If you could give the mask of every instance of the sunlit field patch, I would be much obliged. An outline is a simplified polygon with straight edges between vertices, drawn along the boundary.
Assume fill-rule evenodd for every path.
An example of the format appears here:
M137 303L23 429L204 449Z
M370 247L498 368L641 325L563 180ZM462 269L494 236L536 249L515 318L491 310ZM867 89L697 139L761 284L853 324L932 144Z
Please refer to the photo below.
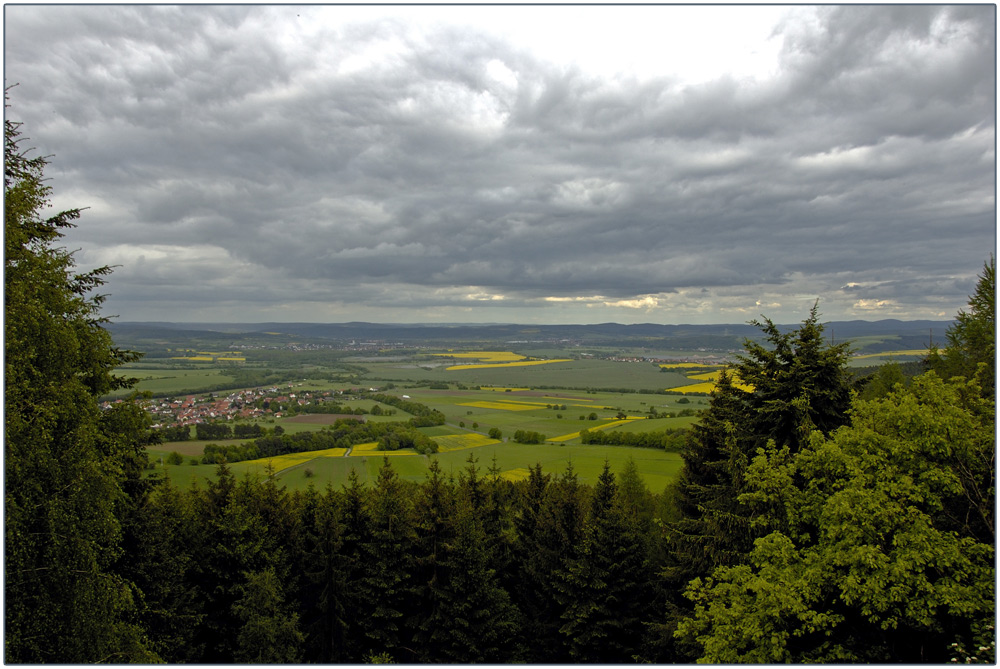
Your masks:
M352 455L358 453L364 453L373 452L377 450L377 442L367 442L360 444L354 445L352 448Z
M334 448L322 450L295 453L248 461L248 464L257 464L263 467L270 463L276 472L304 463L317 458L326 457L343 457L348 450L344 448Z
M470 434L436 436L432 438L438 443L439 448L439 452L448 452L478 447L501 442L483 435L470 433Z
M447 367L445 371L493 368L500 368L541 365L564 362L572 362L572 359L552 359L550 360L533 360L491 364L480 364L456 365Z
M525 468L517 468L505 471L500 474L501 478L510 481L517 481L526 480L529 478L530 474L529 470Z
M616 420L593 427L588 427L587 429L592 432L624 424L636 420L644 420L647 418L643 416L634 416L620 420ZM563 442L578 438L580 435L580 431L569 434L550 438L545 441L551 442Z
M525 411L539 408L535 405L528 405L510 402L490 402L485 401L481 402L471 402L458 404L464 406L470 407L504 411Z
M412 456L417 455L416 451L409 449L401 449L394 451L377 451L378 442L367 442L353 446L349 456L354 457L379 456Z
M702 363L681 362L683 363L668 363L659 365L660 368L669 369L679 369L683 368L702 369L710 369L716 366Z
M172 357L171 359L175 360L198 361L207 362L211 362L215 359L211 356L185 356L183 357Z
M714 389L716 384L713 382L703 382L701 383L687 385L666 389L669 391L681 391L685 393L700 394L708 394Z
M887 351L879 353L875 353L853 356L854 359L866 359L878 357L901 356L922 356L927 355L928 350L924 349L918 350L912 349L910 350L905 350Z
M438 353L432 354L437 356L454 358L479 360L487 362L511 362L525 359L525 356L511 352L497 351L479 351L477 352L462 352Z

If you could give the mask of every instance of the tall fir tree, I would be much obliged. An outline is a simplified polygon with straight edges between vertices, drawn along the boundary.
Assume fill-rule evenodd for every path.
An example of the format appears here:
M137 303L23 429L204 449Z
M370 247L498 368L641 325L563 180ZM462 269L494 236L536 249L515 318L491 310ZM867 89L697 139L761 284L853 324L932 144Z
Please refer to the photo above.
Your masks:
M408 631L405 624L414 586L409 571L409 564L414 542L413 521L411 496L386 456L373 488L368 496L370 526L371 530L368 539L362 546L366 567L357 584L362 606L359 612L368 646L366 656L386 653L398 659L408 646Z
M335 663L343 659L347 613L343 596L346 588L342 552L345 529L343 520L342 496L329 486L322 494L310 486L300 499L299 512L303 528L299 552L297 556L298 568L302 576L296 596L299 606L302 628L306 636L303 652L303 660L312 663Z
M946 379L955 376L971 378L976 374L980 365L984 366L978 381L985 396L995 396L995 335L996 323L995 258L991 255L979 277L973 294L968 299L968 310L959 310L955 320L946 333L947 345L943 352L932 347L928 357L928 364L938 375Z
M564 473L549 482L538 464L530 470L529 483L518 525L517 549L518 559L518 586L514 591L515 599L526 621L521 644L530 651L527 660L540 663L566 663L571 661L569 639L559 631L564 623L561 616L566 606L560 590L568 576L570 566L579 555L586 509L585 489L579 482L573 466L569 463Z
M107 267L76 274L72 254L56 245L82 210L68 210L46 217L51 189L44 182L45 157L30 158L21 143L20 123L4 119L5 313L4 473L5 477L5 660L12 663L146 661L154 659L139 628L132 621L136 609L131 585L113 570L120 551L122 529L118 514L126 500L125 482L142 435L112 435L102 427L98 398L130 384L130 380L114 376L113 369L138 357L115 347L99 313L103 296L94 294L111 270Z
M460 474L453 512L449 520L448 540L443 545L444 551L437 563L437 577L430 591L431 614L422 625L434 654L428 660L437 663L505 663L515 659L518 612L500 583L494 569L483 518L488 498L474 458L470 457L469 464Z
M690 604L682 599L681 591L692 578L708 575L716 567L745 563L756 539L784 520L781 509L750 508L740 503L739 497L746 489L745 472L758 451L772 443L797 453L814 429L826 435L848 422L852 381L845 368L850 345L826 343L816 304L798 329L784 333L770 320L752 321L764 334L764 343L747 339L744 344L745 351L731 367L731 373L723 373L711 398L709 408L692 430L682 455L684 462L674 493L679 517L667 526L667 538L671 549L664 573L670 593L666 629L672 629L680 618L690 614ZM679 647L681 660L693 660Z
M607 462L595 486L584 528L578 557L570 562L558 590L563 609L561 633L568 638L572 661L583 663L621 663L635 661L639 654L649 602L649 589L645 586L649 576L643 542L634 513L618 494L618 485Z

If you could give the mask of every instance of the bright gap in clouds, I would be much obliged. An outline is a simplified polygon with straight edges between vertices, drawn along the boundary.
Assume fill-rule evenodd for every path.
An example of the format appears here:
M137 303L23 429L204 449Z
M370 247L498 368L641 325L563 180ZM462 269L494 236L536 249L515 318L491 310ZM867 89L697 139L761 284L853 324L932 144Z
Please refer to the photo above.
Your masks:
M809 17L815 8L780 6L603 6L586 5L502 6L402 6L336 6L293 8L301 14L297 29L307 33L384 18L406 27L409 34L418 41L428 28L446 27L495 36L546 61L569 67L575 66L590 76L637 78L669 77L679 85L689 85L719 78L727 74L737 78L766 78L775 73L782 39L773 35L774 28L789 17Z

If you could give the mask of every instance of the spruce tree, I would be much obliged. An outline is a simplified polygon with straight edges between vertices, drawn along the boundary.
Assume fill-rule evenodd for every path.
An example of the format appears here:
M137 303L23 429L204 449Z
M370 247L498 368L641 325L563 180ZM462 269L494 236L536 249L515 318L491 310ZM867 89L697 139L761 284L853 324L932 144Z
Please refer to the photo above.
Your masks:
M782 509L746 506L739 498L746 490L745 472L758 452L772 444L798 453L814 429L826 435L848 422L851 384L846 368L849 344L832 344L825 342L816 304L798 329L784 333L770 320L752 321L764 334L763 342L746 339L743 353L731 367L731 373L723 373L711 397L709 408L692 430L682 455L684 462L674 493L679 518L667 525L667 539L671 549L664 573L670 593L665 630L669 633L680 618L690 614L690 604L681 599L681 591L692 578L708 575L717 567L745 563L756 539L785 522ZM681 659L692 660L679 648Z
M44 181L45 157L28 158L29 150L21 145L20 123L4 121L5 313L4 473L5 477L5 661L12 663L74 663L153 660L140 629L132 622L136 606L130 584L113 570L121 549L122 528L119 515L126 501L125 480L141 434L114 436L102 430L99 398L131 382L112 374L115 368L138 357L115 347L99 311L104 296L94 294L111 270L107 266L77 274L72 254L57 245L64 233L81 216L78 208L46 216L51 189Z
M394 658L399 658L401 649L407 647L408 633L405 622L413 587L408 565L414 542L412 509L409 492L405 489L387 456L384 461L369 497L370 534L367 541L362 544L362 553L365 557L365 568L358 581L361 609L357 612L367 641L367 655L387 652Z
M995 396L995 331L996 327L995 260L992 256L985 264L977 282L975 290L968 300L968 310L959 310L954 323L946 333L947 346L942 353L932 347L928 357L929 366L940 376L946 379L955 376L962 376L968 379L976 374L980 365L985 366L978 380L984 396Z
M430 590L431 614L424 624L425 636L434 654L428 661L439 663L500 663L515 660L518 613L491 565L492 559L482 517L486 498L474 459L470 457L468 467L461 471L453 513L449 520L448 540L443 544L444 552L437 562L437 576Z
M414 526L416 537L411 561L415 592L416 605L411 613L409 625L413 632L413 645L416 652L415 662L434 662L443 656L443 640L440 631L440 621L445 615L442 611L442 589L447 578L447 550L454 540L455 491L453 482L446 481L436 458L431 460L426 479L420 488L415 503Z
M302 628L306 636L303 659L307 662L331 663L343 660L347 612L344 603L345 581L342 552L345 529L343 518L342 496L328 486L322 495L311 486L301 498L299 511L302 524L301 550L298 555L298 568L302 575L296 597L299 607Z
M639 654L649 602L648 572L643 543L636 518L617 492L618 486L606 462L594 490L589 511L584 526L579 556L571 561L559 589L564 608L560 632L568 638L572 661L584 663L621 663L634 661Z
M567 578L570 566L579 554L585 514L585 492L570 462L564 473L551 482L542 474L540 464L531 470L529 485L518 527L517 553L519 557L519 575L515 598L526 622L522 643L528 650L527 661L539 663L565 663L571 661L568 638L559 631L564 623L561 617L566 605L560 590Z

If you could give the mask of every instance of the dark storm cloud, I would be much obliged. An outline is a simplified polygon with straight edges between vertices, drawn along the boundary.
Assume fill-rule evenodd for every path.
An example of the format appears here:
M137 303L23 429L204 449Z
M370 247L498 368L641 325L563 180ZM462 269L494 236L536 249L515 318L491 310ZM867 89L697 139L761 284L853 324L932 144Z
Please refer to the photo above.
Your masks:
M483 27L441 25L419 31L398 17L323 27L311 7L20 7L7 5L5 56L13 111L42 153L55 154L49 172L60 204L93 206L71 238L80 260L121 264L112 283L113 303L127 317L152 318L159 303L178 321L186 318L180 305L222 303L254 313L240 320L266 320L266 305L293 303L412 309L491 305L519 309L547 304L639 303L654 294L688 318L749 300L799 293L824 300L826 317L954 315L994 242L995 8L987 6L823 7L774 27L783 44L776 73L753 78L726 76L687 85L668 73L654 78L609 77L536 57Z

